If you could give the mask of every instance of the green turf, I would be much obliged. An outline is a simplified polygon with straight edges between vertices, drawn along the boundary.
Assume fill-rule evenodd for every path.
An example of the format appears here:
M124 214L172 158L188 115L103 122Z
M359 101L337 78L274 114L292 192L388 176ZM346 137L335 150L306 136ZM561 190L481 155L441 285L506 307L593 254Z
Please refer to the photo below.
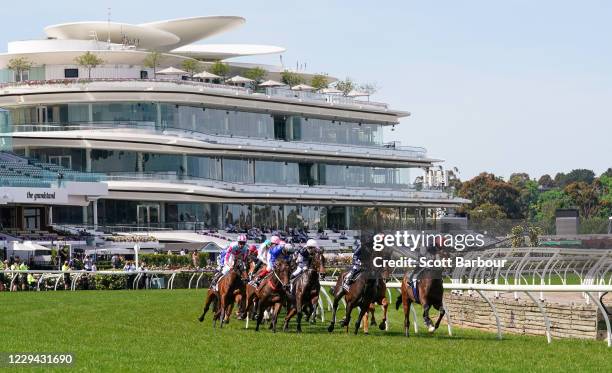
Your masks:
M128 371L206 371L213 370L236 371L410 371L414 372L437 371L574 371L610 371L612 364L612 351L601 341L554 340L552 345L547 345L544 337L526 337L506 335L504 340L497 341L494 334L455 328L453 337L448 337L445 326L431 336L422 329L420 334L405 338L402 334L400 311L390 310L391 328L387 333L372 327L369 335L352 335L338 328L331 336L325 329L328 324L307 325L300 336L294 331L273 333L266 329L256 333L252 328L244 331L242 322L234 320L224 329L213 329L209 315L203 324L197 321L204 296L204 290L152 290L148 291L108 291L0 293L0 335L4 352L73 352L76 356L75 368L79 370Z

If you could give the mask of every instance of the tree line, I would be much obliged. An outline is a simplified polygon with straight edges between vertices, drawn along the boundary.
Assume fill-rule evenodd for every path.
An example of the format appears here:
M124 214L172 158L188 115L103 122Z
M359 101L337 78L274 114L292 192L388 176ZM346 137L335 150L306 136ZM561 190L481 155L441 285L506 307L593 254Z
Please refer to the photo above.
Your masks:
M484 172L466 182L452 176L450 183L459 197L470 199L471 203L462 207L458 212L476 222L488 222L508 220L522 220L541 227L544 233L554 233L555 215L557 209L578 209L580 220L580 233L606 233L609 217L612 216L612 168L608 168L605 172L598 176L590 169L575 169L568 173L559 172L553 177L547 174L536 179L525 173L512 173L508 180L490 173Z

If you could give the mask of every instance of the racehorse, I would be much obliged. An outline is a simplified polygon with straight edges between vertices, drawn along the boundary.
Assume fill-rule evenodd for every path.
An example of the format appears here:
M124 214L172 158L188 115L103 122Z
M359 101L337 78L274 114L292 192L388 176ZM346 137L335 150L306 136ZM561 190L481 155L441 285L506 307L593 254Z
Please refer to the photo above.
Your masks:
M382 321L379 325L379 330L386 330L387 324L387 319L389 302L386 295L387 290L385 281L379 281L374 303L371 303L368 309L363 318L363 323L364 333L368 334L370 325L374 326L377 324L375 318L375 303L381 304L383 311L383 317ZM372 315L371 316L371 323L368 323L368 314Z
M279 312L283 305L287 300L287 288L289 281L291 270L290 263L283 259L277 259L271 274L267 276L263 280L259 287L254 292L250 291L251 297L247 296L248 307L252 306L253 299L251 299L254 295L257 299L257 316L256 331L258 331L264 315L264 311L272 306L271 328L275 332ZM254 287L248 286L252 289Z
M234 303L242 301L245 290L245 286L247 279L242 277L245 276L245 263L237 257L233 263L232 267L228 273L220 278L218 282L218 295L220 304L217 313L220 316L215 315L214 322L215 327L217 318L221 321L220 326L222 328L224 323L228 323Z
M345 291L342 286L347 272L344 272L338 279L333 291L334 297L332 318L327 332L333 332L336 321L336 315L339 302L344 295L346 303L346 315L341 325L347 328L347 333L350 322L352 309L359 306L360 312L355 325L354 333L357 334L362 320L370 305L376 301L380 286L380 282L384 282L382 276L378 273L371 271L363 270L359 273L350 286L348 291Z
M285 318L284 327L284 331L287 331L289 322L292 317L297 314L297 331L302 332L301 323L304 310L307 314L307 318L315 322L320 290L320 285L319 281L320 273L324 273L324 258L321 250L316 250L311 254L313 255L312 266L306 269L294 280L293 289L293 293L291 296L291 302L289 306L289 310Z
M429 332L432 333L438 328L442 319L445 314L445 310L443 306L443 288L442 273L440 269L426 268L417 276L416 290L417 296L410 283L411 279L409 273L404 274L401 284L401 294L396 301L396 309L399 309L400 304L403 304L404 318L404 328L405 336L409 336L409 329L410 325L409 316L411 303L415 302L422 305L424 322L427 327ZM429 316L429 311L432 306L440 312L435 326Z

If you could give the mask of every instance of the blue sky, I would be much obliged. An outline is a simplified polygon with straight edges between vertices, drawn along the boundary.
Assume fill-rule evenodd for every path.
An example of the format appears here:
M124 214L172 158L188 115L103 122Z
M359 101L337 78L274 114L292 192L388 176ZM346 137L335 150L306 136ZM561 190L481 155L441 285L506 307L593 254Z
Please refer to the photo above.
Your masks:
M372 100L389 102L394 108L410 111L413 115L403 120L397 130L386 134L386 140L398 140L407 145L425 146L432 157L445 159L447 167L458 167L464 179L486 170L507 178L513 171L528 172L532 177L579 168L593 169L597 174L612 166L612 21L612 2L588 0L578 1L521 0L495 1L276 1L113 1L29 1L27 8L18 2L3 2L3 19L0 35L0 44L5 45L7 41L41 37L44 25L81 20L106 20L107 7L112 7L112 21L133 23L198 15L241 15L248 21L240 28L207 40L212 43L257 43L284 46L287 50L283 57L286 64L306 63L309 71L326 73L340 78L349 77L359 82L375 82L381 88ZM278 64L278 56L261 56L255 61Z

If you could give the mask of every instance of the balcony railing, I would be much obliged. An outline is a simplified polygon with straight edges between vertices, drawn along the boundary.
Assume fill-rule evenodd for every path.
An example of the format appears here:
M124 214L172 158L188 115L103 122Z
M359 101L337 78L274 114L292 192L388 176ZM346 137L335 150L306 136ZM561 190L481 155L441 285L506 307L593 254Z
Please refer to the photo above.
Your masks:
M147 84L155 83L157 88L172 87L170 86L181 85L183 90L192 89L201 92L205 90L211 90L217 93L222 93L234 95L252 95L272 97L295 100L302 102L308 102L333 105L357 107L366 107L378 111L388 111L388 105L383 103L361 100L355 98L343 96L313 92L301 91L294 91L290 89L282 88L266 88L265 93L242 87L223 84L218 84L176 79L103 78L81 79L31 80L19 82L0 83L0 95L11 89L30 88L34 87L39 88L54 88L60 85L66 88L76 87L80 89L89 84L102 83L132 83L132 87L145 89L149 88Z
M452 188L447 188L418 189L415 185L397 184L392 184L386 187L381 185L371 185L360 187L334 186L324 185L309 186L303 185L282 185L259 183L253 184L223 181L219 180L178 175L172 172L160 172L156 173L111 173L107 175L109 181L140 181L144 180L202 186L249 194L254 196L269 195L302 195L328 197L382 198L403 199L449 199L453 197Z
M352 155L360 157L369 156L379 156L387 158L395 158L399 160L408 158L421 160L427 158L425 147L399 146L397 142L389 143L382 146L343 144L318 143L299 141L289 141L261 138L222 135L166 126L162 127L153 122L80 122L61 124L56 123L40 124L23 124L10 126L6 129L15 132L34 132L57 131L92 130L134 129L174 136L194 139L210 143L263 148L269 152L275 150L296 150L304 152L320 152L331 156L335 154Z

